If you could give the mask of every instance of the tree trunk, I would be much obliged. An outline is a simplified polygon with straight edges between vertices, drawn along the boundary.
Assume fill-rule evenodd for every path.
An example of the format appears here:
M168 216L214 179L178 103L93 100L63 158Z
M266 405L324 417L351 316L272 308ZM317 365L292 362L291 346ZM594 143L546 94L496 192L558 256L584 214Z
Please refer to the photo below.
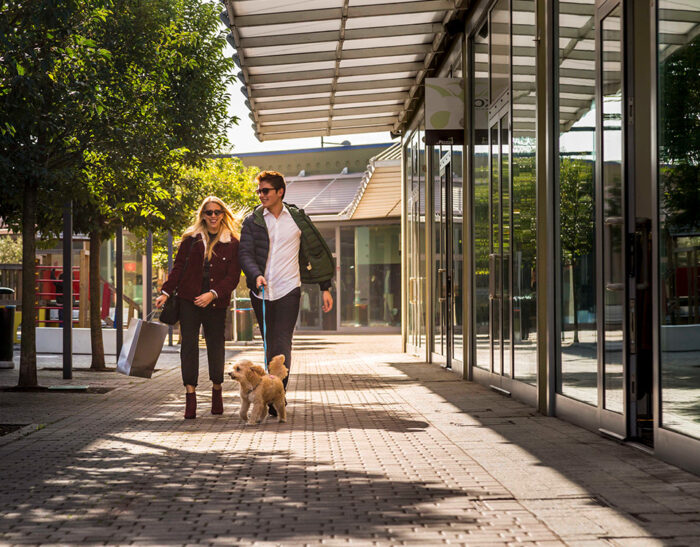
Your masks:
M27 181L24 188L22 219L22 301L21 344L20 363L18 387L38 387L36 353L36 247L36 203L37 185L36 181Z
M578 307L577 307L579 298L578 297L579 288L576 282L576 261L572 261L572 294L573 302L574 324L574 330L573 343L579 343L579 334L578 311Z
M89 233L90 241L89 270L89 299L90 311L89 315L92 358L91 369L96 370L105 370L105 364L104 349L102 336L101 303L100 257L101 238L99 232L93 231Z

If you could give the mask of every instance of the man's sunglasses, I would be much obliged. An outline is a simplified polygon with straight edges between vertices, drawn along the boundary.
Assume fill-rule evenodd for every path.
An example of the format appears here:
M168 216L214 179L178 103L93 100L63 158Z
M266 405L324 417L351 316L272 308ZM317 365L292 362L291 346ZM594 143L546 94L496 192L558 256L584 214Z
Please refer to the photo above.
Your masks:
M259 195L266 195L271 191L275 190L274 188L266 187L262 188L260 188L256 189L256 193Z
M221 210L206 210L208 211L204 211L204 214L208 216L210 216L214 215L219 216L223 214L223 211Z

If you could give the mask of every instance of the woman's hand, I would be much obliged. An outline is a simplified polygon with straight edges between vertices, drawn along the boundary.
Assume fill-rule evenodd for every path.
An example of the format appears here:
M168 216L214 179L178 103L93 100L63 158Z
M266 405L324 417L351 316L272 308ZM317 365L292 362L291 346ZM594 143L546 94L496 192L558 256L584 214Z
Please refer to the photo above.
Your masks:
M169 296L165 294L161 294L155 301L155 304L156 308L160 308L167 300Z
M194 299L194 303L196 306L204 308L208 306L215 298L214 294L211 292L207 292L200 295Z

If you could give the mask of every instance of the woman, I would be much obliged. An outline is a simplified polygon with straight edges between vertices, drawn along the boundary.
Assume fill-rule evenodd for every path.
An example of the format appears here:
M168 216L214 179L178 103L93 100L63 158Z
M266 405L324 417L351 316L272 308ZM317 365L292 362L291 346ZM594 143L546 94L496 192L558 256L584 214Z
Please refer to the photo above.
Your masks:
M211 414L223 414L222 387L225 355L224 336L225 319L232 292L238 284L240 273L238 258L239 241L236 237L240 223L225 204L218 197L210 196L205 198L198 211L195 223L184 232L172 270L155 303L159 309L176 291L180 302L179 315L181 334L181 370L186 392L185 419L196 418L196 390L199 367L199 332L202 325L206 343L210 378L213 384Z

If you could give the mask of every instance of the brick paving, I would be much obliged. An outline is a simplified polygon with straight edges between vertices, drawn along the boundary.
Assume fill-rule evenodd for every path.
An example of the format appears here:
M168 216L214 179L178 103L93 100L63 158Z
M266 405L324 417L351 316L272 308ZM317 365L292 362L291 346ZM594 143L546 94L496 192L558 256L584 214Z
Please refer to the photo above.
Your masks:
M630 447L618 444L554 418L542 417L531 408L477 385L458 380L453 373L401 353L398 335L297 336L289 393L289 423L268 422L260 426L244 426L237 415L240 400L232 380L225 383L224 416L208 414L210 382L201 382L197 420L182 420L184 398L176 353L163 353L153 379L126 378L117 374L77 371L72 382L62 381L58 371L40 370L41 384L83 384L116 388L104 394L0 392L0 424L34 424L0 438L0 544L288 545L700 545L700 479ZM259 347L228 348L229 358L261 358ZM16 384L16 371L0 371L0 385ZM79 357L77 366L86 366L88 360Z

